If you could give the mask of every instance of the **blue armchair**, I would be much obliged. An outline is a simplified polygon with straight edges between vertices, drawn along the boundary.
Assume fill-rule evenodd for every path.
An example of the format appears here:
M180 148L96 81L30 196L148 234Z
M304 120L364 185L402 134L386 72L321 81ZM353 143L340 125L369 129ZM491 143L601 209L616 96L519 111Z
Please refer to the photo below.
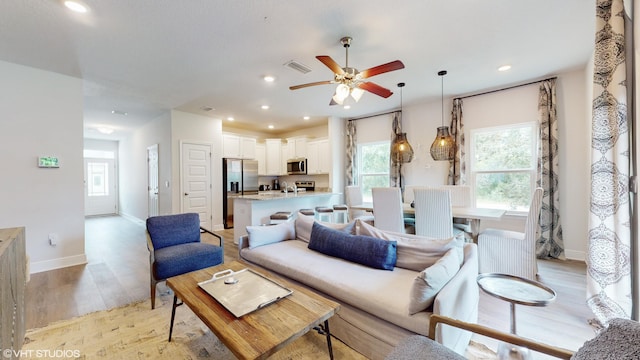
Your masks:
M171 277L197 270L221 264L225 261L223 249L224 241L222 237L210 231L200 227L199 215L195 213L187 213L185 214L168 215L151 217L146 220L147 238L147 245L150 252L150 275L151 307L155 308L156 283ZM220 246L201 242L201 232L205 232L219 238Z

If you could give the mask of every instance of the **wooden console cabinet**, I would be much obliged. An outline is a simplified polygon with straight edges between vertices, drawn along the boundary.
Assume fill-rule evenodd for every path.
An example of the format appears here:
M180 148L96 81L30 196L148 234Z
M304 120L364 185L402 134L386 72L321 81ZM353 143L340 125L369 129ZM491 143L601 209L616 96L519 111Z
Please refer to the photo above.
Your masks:
M24 307L26 280L26 260L25 231L24 227L16 228L0 229L0 349L6 350L11 349L13 355L4 358L17 359L16 352L22 348L25 334L25 314Z

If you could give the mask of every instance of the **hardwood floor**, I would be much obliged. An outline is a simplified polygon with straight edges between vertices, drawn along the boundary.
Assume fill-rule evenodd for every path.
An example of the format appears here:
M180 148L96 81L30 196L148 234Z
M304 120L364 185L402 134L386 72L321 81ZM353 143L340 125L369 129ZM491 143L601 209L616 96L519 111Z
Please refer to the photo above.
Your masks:
M85 248L88 264L40 273L32 274L26 290L26 329L46 326L52 322L125 305L136 301L149 299L149 269L145 225L117 216L87 218L85 222ZM518 334L549 344L575 351L587 340L595 336L594 329L586 322L593 317L585 302L586 268L584 263L576 261L539 260L540 281L557 291L557 301L545 307L516 306L516 321ZM480 292L479 324L509 332L509 303ZM230 261L238 258L237 247L233 242L233 229L216 232L225 238L225 261ZM474 339L496 349L497 342L474 335ZM159 291L168 291L163 282L158 285ZM547 357L537 354L535 359L546 359ZM216 243L212 237L203 241Z

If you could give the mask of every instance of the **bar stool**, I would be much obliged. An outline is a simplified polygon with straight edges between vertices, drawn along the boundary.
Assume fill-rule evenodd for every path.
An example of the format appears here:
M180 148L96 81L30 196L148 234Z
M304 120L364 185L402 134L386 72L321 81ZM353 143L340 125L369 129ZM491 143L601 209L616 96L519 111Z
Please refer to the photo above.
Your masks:
M315 208L316 216L319 221L332 222L333 218L333 208L321 206L319 206Z
M313 209L300 209L299 212L300 213L306 216L315 216L315 210Z
M280 211L270 215L270 223L271 225L291 221L293 217L293 214L289 211Z
M335 204L337 205L333 205L334 217L334 222L347 223L348 221L348 206L344 204Z

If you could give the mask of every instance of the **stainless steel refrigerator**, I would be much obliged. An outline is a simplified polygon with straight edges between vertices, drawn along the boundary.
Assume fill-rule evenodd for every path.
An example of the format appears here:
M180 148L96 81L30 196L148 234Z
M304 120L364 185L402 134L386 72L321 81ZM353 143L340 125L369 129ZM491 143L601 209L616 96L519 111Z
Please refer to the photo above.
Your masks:
M258 162L255 160L248 160L227 158L223 158L222 171L223 169L223 220L225 229L233 228L233 206L234 199L242 195L254 194L258 194Z

